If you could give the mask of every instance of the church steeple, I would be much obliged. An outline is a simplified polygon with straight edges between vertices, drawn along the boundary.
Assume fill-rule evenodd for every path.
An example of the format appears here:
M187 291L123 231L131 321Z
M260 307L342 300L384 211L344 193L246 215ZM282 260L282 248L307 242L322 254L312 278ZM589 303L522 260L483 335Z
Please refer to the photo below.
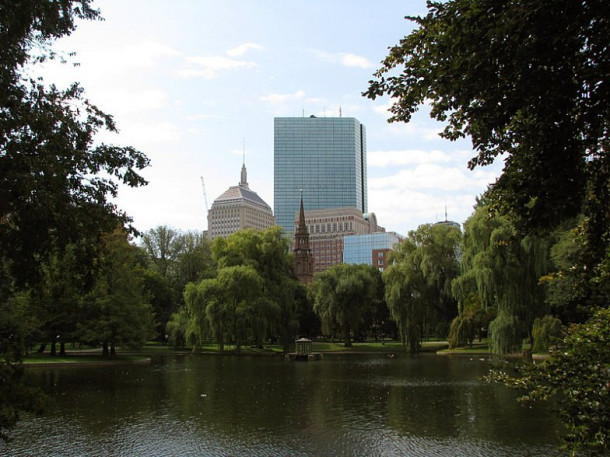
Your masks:
M311 282L313 278L314 264L314 259L309 244L309 235L305 219L303 199L303 196L301 195L299 218L298 224L295 232L293 254L294 252L294 273L299 281L307 284Z

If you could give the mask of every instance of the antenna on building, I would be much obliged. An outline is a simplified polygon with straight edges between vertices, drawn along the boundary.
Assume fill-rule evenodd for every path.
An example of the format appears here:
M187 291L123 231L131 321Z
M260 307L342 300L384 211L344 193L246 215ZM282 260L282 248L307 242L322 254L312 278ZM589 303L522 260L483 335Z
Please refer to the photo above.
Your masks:
M203 177L200 177L203 191L204 200L206 211L206 215L207 217L207 212L209 212L206 190Z
M342 109L343 108L339 107L339 116L341 119L342 115Z

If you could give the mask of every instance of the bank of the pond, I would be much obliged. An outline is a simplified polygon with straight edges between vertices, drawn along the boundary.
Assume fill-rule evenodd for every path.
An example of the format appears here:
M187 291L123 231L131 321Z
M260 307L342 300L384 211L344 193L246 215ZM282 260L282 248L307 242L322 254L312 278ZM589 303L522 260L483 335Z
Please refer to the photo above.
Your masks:
M480 342L476 342L469 346L465 346L449 349L448 347L437 351L437 355L454 355L459 356L482 357L486 358L495 356L490 350L487 339ZM523 352L503 355L502 358L511 358L530 357L534 360L543 360L549 358L548 354L529 354L528 348L524 347Z
M86 365L91 366L117 365L130 364L151 364L151 358L144 355L119 355L108 357L103 356L100 354L89 354L68 354L64 356L51 356L46 354L25 358L23 362L23 366L32 368L37 367L72 366Z
M51 356L48 352L28 356L24 360L24 367L74 366L79 365L146 364L151 362L151 357L157 355L182 355L245 356L256 356L271 357L284 355L283 348L278 345L267 345L262 348L250 346L241 347L239 352L232 346L226 345L224 350L220 351L217 345L210 344L196 349L188 348L177 348L167 345L151 343L144 346L138 350L119 349L117 355L109 357L103 357L101 349L96 348L84 350L68 350L64 356ZM396 341L353 343L351 347L346 347L343 343L315 341L312 346L312 351L328 355L362 354L375 353L391 357L405 353L402 344ZM431 353L437 353L447 348L447 342L441 341L428 341L422 343L422 352Z

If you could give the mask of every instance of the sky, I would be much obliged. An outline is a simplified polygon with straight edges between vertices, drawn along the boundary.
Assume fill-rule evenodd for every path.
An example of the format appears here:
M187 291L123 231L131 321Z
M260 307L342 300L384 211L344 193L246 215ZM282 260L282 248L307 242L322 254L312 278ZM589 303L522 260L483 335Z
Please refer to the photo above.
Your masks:
M368 208L386 229L403 235L423 224L446 219L463 223L472 213L475 200L500 173L501 164L469 170L466 163L474 154L469 139L451 142L437 136L444 126L430 118L424 105L409 124L387 122L390 98L372 100L361 96L389 49L414 28L404 17L426 14L425 1L411 0L375 2L371 0L222 0L102 0L93 4L101 11L104 21L80 21L74 34L55 42L54 49L65 54L75 52L68 64L50 63L40 70L47 82L63 87L76 80L84 87L86 98L114 117L120 133L99 135L99 141L124 146L134 146L148 156L152 164L141 173L150 182L145 188L121 188L116 205L134 219L134 226L142 232L163 224L182 231L207 229L207 207L228 188L239 183L242 163L246 163L249 186L273 208L273 117L291 116L354 117L366 126L368 159Z

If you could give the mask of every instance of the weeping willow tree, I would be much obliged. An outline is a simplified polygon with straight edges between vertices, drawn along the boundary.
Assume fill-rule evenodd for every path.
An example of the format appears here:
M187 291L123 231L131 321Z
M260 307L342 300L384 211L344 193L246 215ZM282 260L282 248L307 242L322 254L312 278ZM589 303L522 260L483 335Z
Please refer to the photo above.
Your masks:
M502 354L520 352L524 336L532 339L532 326L535 318L543 316L547 313L543 289L539 284L539 280L550 268L548 255L549 247L546 239L533 236L520 237L508 219L496 214L492 216L485 204L480 204L465 224L465 230L462 247L462 274L453 282L452 291L461 302L465 302L472 293L476 293L485 309L495 309L496 317L489 325L490 349L493 353Z
M458 228L441 225L421 225L416 231L411 231L408 236L391 254L390 265L382 274L385 285L385 297L392 317L397 324L403 345L410 352L418 352L425 325L448 329L450 321L457 315L457 303L451 293L451 283L458 273L458 248L461 234Z
M322 331L327 335L332 335L337 329L342 333L345 347L352 347L351 336L363 322L375 299L376 287L374 268L366 265L340 264L334 266L327 270L316 275L309 289L309 296L313 303L313 310L319 318L322 326Z
M426 311L425 301L423 299L423 278L420 271L414 263L405 261L400 263L393 264L384 271L383 278L385 285L385 297L392 319L396 322L403 347L409 352L414 353L419 351ZM407 247L404 241L400 247ZM408 246L409 251L414 247Z
M261 324L256 318L258 314L266 312L266 307L262 303L262 280L254 268L247 266L234 266L220 269L216 278L206 279L197 284L190 283L187 287L185 293L185 302L189 318L187 329L187 337L196 349L207 336L212 336L222 352L227 342L234 344L238 353L242 343L248 338L256 334L255 326Z

